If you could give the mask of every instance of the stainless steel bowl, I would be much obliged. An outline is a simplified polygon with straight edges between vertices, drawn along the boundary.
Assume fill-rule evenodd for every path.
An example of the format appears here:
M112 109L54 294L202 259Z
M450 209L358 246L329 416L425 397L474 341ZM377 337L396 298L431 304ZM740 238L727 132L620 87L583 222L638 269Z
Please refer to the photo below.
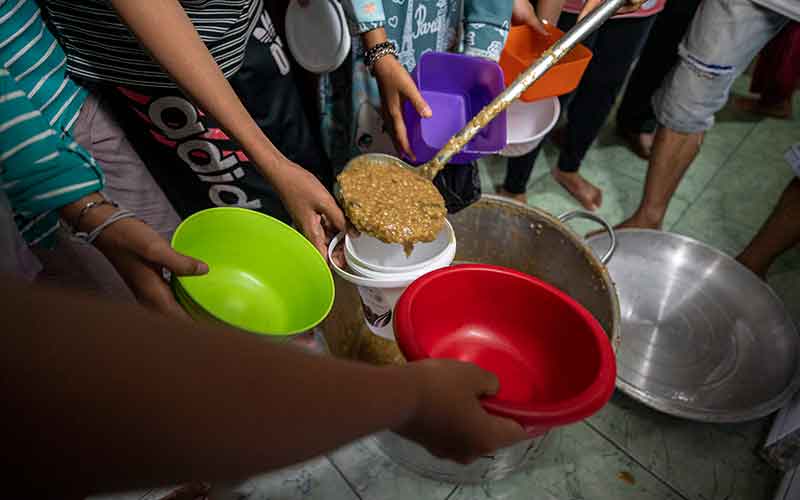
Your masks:
M456 261L492 264L513 268L540 278L567 292L593 313L605 330L615 347L619 344L619 306L614 286L605 268L584 242L560 220L538 209L493 196L484 196L479 202L449 218L454 228L458 242ZM500 479L533 464L547 436L539 437L496 452L466 467L433 457L422 448L388 431L374 436L375 445L393 460L422 475L436 480L455 483L472 483ZM363 319L357 291L351 284L336 279L336 299L332 313L323 326L331 351L337 356L358 357L362 346ZM564 220L577 217L591 218L610 228L596 216L580 212L564 215ZM613 248L603 250L610 259Z
M649 230L622 230L617 232L618 248L609 270L620 295L622 314L622 334L625 340L617 352L618 388L643 403L668 414L706 422L739 422L763 417L782 407L797 389L800 382L800 340L795 325L778 298L766 284L739 263L714 248L680 235ZM601 235L590 239L590 245L599 251L608 245L608 237Z

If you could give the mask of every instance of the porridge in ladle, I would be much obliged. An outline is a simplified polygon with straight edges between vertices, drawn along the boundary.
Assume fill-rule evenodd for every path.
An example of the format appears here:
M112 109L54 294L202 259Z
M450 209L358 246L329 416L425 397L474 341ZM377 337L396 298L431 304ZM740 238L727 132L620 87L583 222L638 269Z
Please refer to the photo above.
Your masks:
M354 159L338 178L341 197L346 215L357 230L367 233L386 243L398 243L403 245L408 255L416 242L432 242L444 226L446 211L444 199L432 183L427 179L388 159L367 158Z

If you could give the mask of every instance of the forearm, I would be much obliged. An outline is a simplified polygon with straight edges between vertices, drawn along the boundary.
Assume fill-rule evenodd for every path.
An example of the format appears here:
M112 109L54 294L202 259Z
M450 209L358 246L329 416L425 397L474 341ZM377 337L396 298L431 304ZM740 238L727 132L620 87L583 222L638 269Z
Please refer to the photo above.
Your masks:
M108 203L101 203L105 198L98 192L85 196L74 202L66 205L59 210L60 218L69 224L72 230L88 234L94 229L98 227L119 209ZM92 244L101 252L112 265L138 299L142 301L134 282L131 281L137 265L142 266L139 256L127 250L119 251L120 245L110 245L105 239L111 227L107 227ZM97 204L86 210L88 204L93 202ZM161 272L152 269L152 273Z
M182 90L188 94L196 104L219 122L221 127L240 144L263 174L269 179L274 171L287 161L280 151L267 138L249 114L219 68L184 11L176 0L151 0L147 2L136 0L112 0L112 4L120 16L151 54Z
M100 204L104 199L99 192L95 192L82 197L75 201L62 206L59 211L60 217L77 230L86 231L91 228L96 227L94 223L100 215L107 216L111 214L112 207L104 205L97 205L84 212L84 208L90 203L94 202ZM81 218L81 212L85 213ZM102 223L101 219L98 223ZM79 224L78 228L75 224Z
M387 41L388 39L385 29L381 27L362 33L361 36L363 46L367 49L379 44Z
M61 218L69 224L74 231L89 233L103 223L116 212L124 207L116 207L110 203L102 203L107 199L97 192L83 197L78 200L63 207L59 210ZM105 244L105 235L108 233L104 230L93 243L111 262L118 271L120 271L115 254L111 245ZM125 257L136 260L136 256L127 251ZM86 210L88 203L97 203ZM126 274L121 272L121 276L125 278Z
M52 492L76 491L88 485L101 491L187 479L233 479L303 460L377 430L401 425L414 412L417 399L413 368L378 368L307 354L253 335L198 324L174 322L129 306L105 304L83 298L15 285L1 278L0 300L7 323L2 338L2 387L9 427L4 425L7 467L26 467L47 473L46 482L34 477L17 476L51 488Z

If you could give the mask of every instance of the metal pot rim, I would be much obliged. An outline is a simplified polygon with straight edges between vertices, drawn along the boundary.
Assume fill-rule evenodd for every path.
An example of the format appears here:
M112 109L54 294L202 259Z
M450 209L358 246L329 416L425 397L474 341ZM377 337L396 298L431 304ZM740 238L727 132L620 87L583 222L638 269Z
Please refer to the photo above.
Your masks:
M617 289L606 267L595 254L588 245L587 240L582 238L557 217L539 208L493 194L484 194L476 204L503 205L511 205L534 213L546 221L564 237L574 244L593 265L598 272L609 293L611 301L613 324L613 330L610 335L613 350L616 354L621 341L621 311ZM618 377L616 385L618 389L623 389Z

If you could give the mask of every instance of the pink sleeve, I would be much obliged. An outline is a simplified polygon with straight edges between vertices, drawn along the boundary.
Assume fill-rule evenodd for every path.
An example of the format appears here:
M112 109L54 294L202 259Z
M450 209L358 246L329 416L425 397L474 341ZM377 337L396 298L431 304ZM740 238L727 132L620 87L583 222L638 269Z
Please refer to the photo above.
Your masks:
M570 13L579 13L585 3L585 0L566 0L563 7L563 10Z
M638 11L620 16L614 16L619 18L630 17L646 17L657 13L663 10L666 0L647 0L644 4ZM575 14L579 13L585 3L585 0L566 0L563 9L566 12ZM672 0L676 2L681 0Z

